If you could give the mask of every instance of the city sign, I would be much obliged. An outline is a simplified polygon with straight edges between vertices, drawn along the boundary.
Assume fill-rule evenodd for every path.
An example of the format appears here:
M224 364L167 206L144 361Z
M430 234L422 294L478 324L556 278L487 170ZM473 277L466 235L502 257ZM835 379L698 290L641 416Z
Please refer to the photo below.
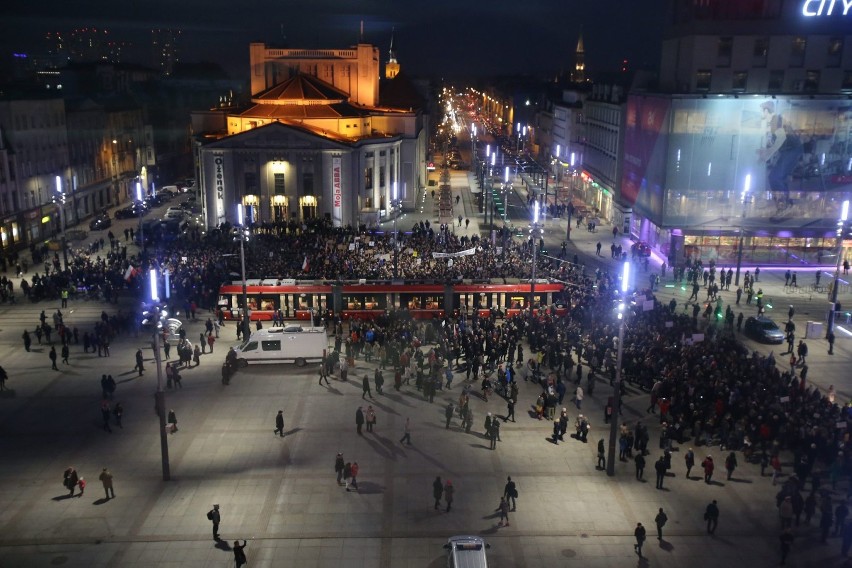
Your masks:
M852 8L852 0L805 0L802 4L802 14L806 17L831 16L836 14L840 14L846 17Z

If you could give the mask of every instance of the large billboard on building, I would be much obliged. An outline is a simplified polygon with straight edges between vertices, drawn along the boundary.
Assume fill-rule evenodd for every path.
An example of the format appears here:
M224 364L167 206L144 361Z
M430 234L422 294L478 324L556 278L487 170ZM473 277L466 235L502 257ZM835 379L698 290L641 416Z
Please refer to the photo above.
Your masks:
M343 197L342 193L341 170L342 157L336 156L332 158L332 199L333 211L332 216L333 224L336 228L342 226L342 203Z
M664 180L669 116L671 100L663 97L645 97L631 96L628 100L624 128L624 150L621 187L621 199L634 207L636 212L653 220L659 219L662 214L662 189Z
M739 226L743 219L759 220L763 223L782 224L792 229L835 216L840 195L852 189L852 101L845 99L819 99L784 97L723 96L709 95L705 98L674 98L631 96L628 103L622 195L641 213L649 214L656 223L669 227L718 227ZM662 199L662 219L658 215L658 199Z

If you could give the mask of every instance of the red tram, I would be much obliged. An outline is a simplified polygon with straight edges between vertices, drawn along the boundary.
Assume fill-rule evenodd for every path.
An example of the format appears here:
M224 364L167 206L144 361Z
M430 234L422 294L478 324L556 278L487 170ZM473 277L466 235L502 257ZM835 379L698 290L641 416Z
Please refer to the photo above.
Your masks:
M341 282L256 279L246 281L247 297L251 320L272 320L275 311L280 310L285 319L310 320L311 312L340 314L343 319L358 318L364 320L374 319L388 310L407 309L413 318L422 319L442 318L447 314L457 312L471 314L475 308L481 316L488 316L493 309L507 316L516 314L528 304L532 285L528 282L505 283L501 278L498 283L473 283L469 281L448 284L413 282ZM236 281L220 287L218 305L223 309L226 319L239 319L242 302L242 281ZM535 305L555 305L557 313L565 313L568 308L561 303L564 284L540 281L535 284Z

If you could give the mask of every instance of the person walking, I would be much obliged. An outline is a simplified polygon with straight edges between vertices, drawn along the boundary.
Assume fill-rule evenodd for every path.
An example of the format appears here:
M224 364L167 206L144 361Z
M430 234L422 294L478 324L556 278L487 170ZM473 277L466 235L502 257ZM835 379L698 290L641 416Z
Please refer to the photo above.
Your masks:
M24 330L22 337L24 344L25 350L30 353L31 347L31 338L29 332L26 330Z
M174 410L170 409L167 416L167 422L170 426L170 430L172 434L178 431L177 424L176 414Z
M695 455L693 449L689 448L684 457L685 459L685 463L687 470L686 475L686 479L690 479L690 473L695 464Z
M645 463L645 459L641 452L638 452L634 458L635 465L636 471L636 479L642 482L644 471Z
M714 500L709 504L707 506L704 514L704 518L707 522L707 531L710 535L714 534L717 527L720 512L716 500Z
M451 421L454 411L454 407L452 402L449 402L445 409L445 418L446 420L445 425L445 429L449 429Z
M362 427L365 421L364 414L362 407L358 407L356 411L355 419L356 423L356 431L358 435L362 435Z
M123 412L123 405L118 401L113 408L113 414L115 418L116 425L123 430L122 420Z
M284 437L284 421L283 410L279 410L275 418L276 429L274 430L274 434L277 433L282 437Z
M715 466L713 461L712 456L708 455L703 461L701 465L704 470L704 477L705 483L710 484L711 482Z
M243 540L243 544L239 546L239 541L235 540L233 544L233 548L235 563L235 567L239 568L247 563L247 558L244 550L247 544L245 540Z
M655 462L656 482L656 489L660 490L664 489L664 482L666 470L665 458L662 456Z
M450 512L454 497L454 487L452 484L451 480L447 480L444 487L444 498L447 506L446 509L446 513Z
M433 496L435 501L434 506L434 510L438 510L443 493L444 488L443 483L440 477L441 476L437 476L433 483Z
M319 379L318 384L321 386L324 380L327 386L331 385L330 384L328 378L328 362L327 357L324 353L322 359L319 369Z
M507 415L504 422L508 422L511 418L511 422L515 422L515 401L512 397L507 400Z
M109 422L110 418L111 410L108 400L103 400L101 404L101 411L103 423L103 429L108 432L112 433Z
M138 370L138 376L142 376L144 371L144 362L143 353L140 347L135 354L135 359L136 365L134 366L134 370Z
M53 370L58 370L58 368L56 364L57 358L56 348L52 345L49 353L49 357L51 361L52 369Z
M516 510L516 499L518 495L517 487L515 483L509 475L507 478L507 482L504 487L504 498L506 499L507 503L511 500L512 505L511 510L514 511Z
M410 418L406 418L406 421L404 427L404 436L400 439L400 443L406 442L410 447L411 443L411 435Z
M357 462L353 462L350 467L350 479L346 488L347 493L348 492L354 489L354 491L358 492L357 477L359 471L359 467Z
M658 514L656 515L655 520L658 536L658 540L662 541L663 537L663 528L667 522L668 519L666 514L663 509L664 508L659 508Z
M606 449L604 440L600 439L598 443L597 450L597 464L596 469L602 471L606 469Z
M641 559L642 557L642 547L645 541L646 537L646 531L642 523L637 523L637 526L634 531L634 536L636 540L636 544L634 546L635 551Z
M507 501L505 497L501 497L498 509L500 517L500 520L497 527L510 526L509 517L509 506Z
M8 379L8 375L4 368L0 365L0 391L6 390L5 387L5 383Z
M102 483L106 495L106 499L115 498L115 495L113 485L113 476L106 467L104 468L99 476L99 479Z
M344 485L343 478L344 480L344 472L345 464L342 453L338 452L335 459L335 464L334 469L337 475L337 483L339 486Z
M726 457L725 465L727 473L727 480L731 480L733 473L736 468L738 464L736 456L734 451L731 451L727 458Z
M66 488L69 489L69 497L73 496L79 480L78 474L75 468L70 467L65 470L63 483Z
M69 361L69 356L70 352L69 348L68 343L63 343L61 350L61 355L62 363L65 364L70 364Z
M362 399L366 399L365 398L368 394L372 400L373 397L371 391L368 375L364 374L362 381Z
M372 406L369 404L366 414L366 420L367 432L373 432L374 426L376 422L376 413Z
M219 508L219 504L214 504L212 509L208 511L207 516L208 520L212 521L212 531L214 540L219 540L219 526L221 519Z

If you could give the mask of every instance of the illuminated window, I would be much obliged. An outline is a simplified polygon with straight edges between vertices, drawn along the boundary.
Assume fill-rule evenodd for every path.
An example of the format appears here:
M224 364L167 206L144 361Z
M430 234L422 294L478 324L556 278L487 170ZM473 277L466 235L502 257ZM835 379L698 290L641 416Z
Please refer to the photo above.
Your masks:
M841 63L844 44L843 37L830 37L828 44L828 49L826 61L826 67L830 67L834 68L839 67Z

